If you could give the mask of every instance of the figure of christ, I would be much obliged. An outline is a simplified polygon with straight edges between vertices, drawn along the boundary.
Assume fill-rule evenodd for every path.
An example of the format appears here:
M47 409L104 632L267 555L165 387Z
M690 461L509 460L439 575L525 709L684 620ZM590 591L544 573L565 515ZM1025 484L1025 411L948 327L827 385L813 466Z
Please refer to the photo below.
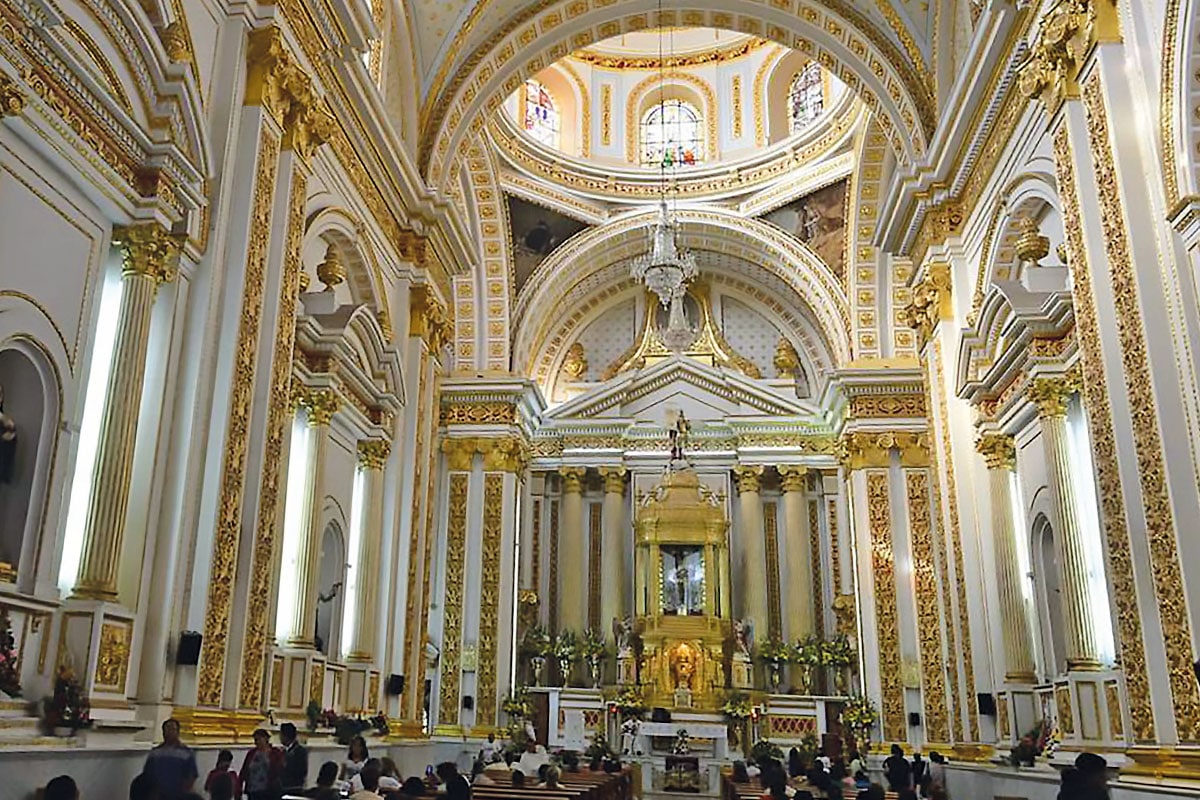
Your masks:
M703 581L704 569L702 555L699 550L688 548L664 548L662 552L664 588L664 613L680 615L695 615L704 613Z

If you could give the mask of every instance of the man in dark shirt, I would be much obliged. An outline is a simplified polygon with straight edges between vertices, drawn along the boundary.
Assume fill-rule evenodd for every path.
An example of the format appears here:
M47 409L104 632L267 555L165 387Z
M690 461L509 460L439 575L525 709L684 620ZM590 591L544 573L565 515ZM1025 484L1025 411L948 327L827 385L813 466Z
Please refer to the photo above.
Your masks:
M175 800L191 792L199 773L193 751L180 741L180 729L178 721L171 718L162 723L163 742L151 750L147 757L143 771L157 788L163 800Z
M284 752L284 763L281 778L281 783L284 793L299 793L303 791L307 782L308 760L308 750L297 741L297 730L294 724L285 721L280 727L280 737Z

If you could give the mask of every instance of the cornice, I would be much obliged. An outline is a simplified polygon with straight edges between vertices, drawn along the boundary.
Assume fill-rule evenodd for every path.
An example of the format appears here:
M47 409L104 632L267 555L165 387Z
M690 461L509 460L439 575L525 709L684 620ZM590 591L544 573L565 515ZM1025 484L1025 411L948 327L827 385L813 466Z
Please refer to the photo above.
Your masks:
M670 69L678 69L712 65L734 60L752 54L771 42L756 36L748 40L730 45L712 48L700 52L669 55L664 58L614 54L599 52L594 47L588 47L571 54L567 59L587 64L597 69L656 71L661 68Z

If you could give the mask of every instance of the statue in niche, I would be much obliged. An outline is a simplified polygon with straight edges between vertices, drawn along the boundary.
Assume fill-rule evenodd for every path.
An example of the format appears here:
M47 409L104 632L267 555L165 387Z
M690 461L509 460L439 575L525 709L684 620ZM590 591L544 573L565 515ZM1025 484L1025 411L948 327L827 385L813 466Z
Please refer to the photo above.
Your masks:
M704 611L703 587L704 583L704 567L702 550L695 547L663 547L661 551L663 587L663 610L665 614L689 616L702 615Z
M670 442L671 461L683 460L690 433L691 426L681 409L668 433Z
M583 379L588 369L588 361L586 357L583 343L576 342L571 345L566 354L562 367L563 373L572 380L578 381Z
M627 615L622 618L618 617L614 617L612 622L614 638L614 642L619 656L626 656L632 654L634 647L634 628L632 618Z
M0 483L11 483L14 474L17 443L17 428L15 420L9 415L4 412L4 390L0 385Z
M672 651L671 660L671 671L675 690L686 690L695 691L696 661L696 654L694 649L686 643L682 642Z
M743 620L735 620L733 624L734 640L737 653L749 659L753 646L754 637L753 622L748 619Z

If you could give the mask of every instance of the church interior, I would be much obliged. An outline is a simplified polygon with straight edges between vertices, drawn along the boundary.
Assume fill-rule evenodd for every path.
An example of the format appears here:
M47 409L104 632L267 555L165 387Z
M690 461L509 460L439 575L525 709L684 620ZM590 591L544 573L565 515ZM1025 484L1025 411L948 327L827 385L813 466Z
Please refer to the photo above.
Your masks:
M56 774L73 774L84 798L123 798L169 718L206 773L220 749L249 749L254 731L294 723L315 765L343 759L349 730L409 777L447 760L467 771L487 741L554 754L611 746L626 764L625 798L725 797L732 762L771 752L861 756L875 781L890 747L945 757L943 797L1051 800L1081 752L1105 758L1108 793L1118 800L1200 797L1200 536L1185 529L1200 517L1200 1L1148 0L0 0L0 768L2 797L30 798Z

